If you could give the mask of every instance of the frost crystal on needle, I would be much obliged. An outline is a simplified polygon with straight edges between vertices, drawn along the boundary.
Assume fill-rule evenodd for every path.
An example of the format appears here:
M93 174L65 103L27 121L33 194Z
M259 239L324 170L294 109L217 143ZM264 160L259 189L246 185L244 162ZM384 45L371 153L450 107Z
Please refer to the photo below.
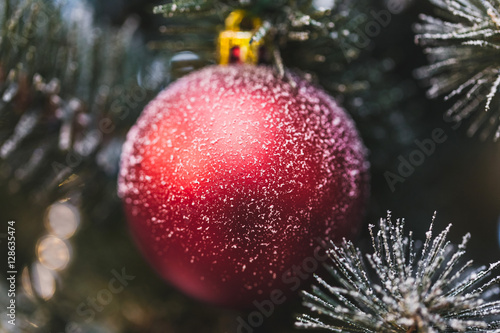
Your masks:
M394 224L389 213L387 219L380 219L379 230L375 233L373 224L370 229L374 253L363 256L360 251L349 241L344 240L341 245L332 244L328 252L333 262L329 270L336 282L332 285L316 275L317 284L311 292L303 292L304 305L316 315L305 314L297 318L296 326L300 328L321 328L337 332L500 332L500 301L491 299L498 294L497 284L500 280L500 276L491 277L492 271L499 267L500 261L485 267L474 269L472 260L464 262L465 246L471 235L465 235L461 244L456 247L446 240L451 225L433 238L433 220L422 245L412 239L412 233L404 234L404 219L398 219Z
M451 99L455 101L446 114L447 118L458 123L467 118L475 111L477 115L471 124L468 131L469 136L479 133L482 140L492 136L497 141L500 137L500 102L499 98L500 78L500 0L431 0L444 19L425 15L420 16L422 23L414 26L417 33L416 41L424 47L431 64L416 71L417 77L428 80L430 87L427 95L432 98L442 95L446 95L445 100Z

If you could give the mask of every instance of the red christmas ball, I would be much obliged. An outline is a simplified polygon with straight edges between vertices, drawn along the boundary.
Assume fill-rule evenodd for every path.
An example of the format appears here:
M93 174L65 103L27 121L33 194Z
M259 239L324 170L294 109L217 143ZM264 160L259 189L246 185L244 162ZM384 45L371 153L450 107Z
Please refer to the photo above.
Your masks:
M318 238L338 240L344 237L352 237L358 230L367 193L367 163L365 159L365 149L349 116L324 92L298 77L293 77L295 85L278 77L272 69L259 66L213 66L193 73L179 80L160 93L146 108L128 135L123 150L119 180L119 193L123 200L132 233L145 256L164 278L195 298L221 305L244 307L256 300L269 298L271 290L278 289L285 293L297 287L294 266L300 267L305 258L312 256Z

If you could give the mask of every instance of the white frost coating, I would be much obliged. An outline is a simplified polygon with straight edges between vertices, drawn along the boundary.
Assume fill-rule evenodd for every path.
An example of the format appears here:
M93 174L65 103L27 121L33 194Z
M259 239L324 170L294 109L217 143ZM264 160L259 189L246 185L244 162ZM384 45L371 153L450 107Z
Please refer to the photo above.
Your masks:
M332 260L330 270L336 283L332 284L316 276L317 286L312 293L303 292L303 304L316 315L305 314L297 318L296 326L308 329L321 328L336 332L469 332L498 333L498 317L500 313L500 305L497 285L500 277L493 274L493 270L500 266L500 261L487 267L473 268L473 262L465 260L466 254L465 249L471 234L465 235L459 246L451 245L447 239L451 224L437 235L433 235L434 216L424 243L414 241L412 232L405 234L405 219L392 220L389 211L386 219L381 219L377 232L374 225L369 226L372 243L372 253L368 254L363 253L350 242L345 240L339 245L332 244L329 252Z
M198 289L185 286L188 275L205 277L203 281L213 292L221 292L220 280L227 284L224 290L241 289L241 294L254 295L258 291L265 296L268 289L280 282L282 273L309 254L316 237L338 239L356 233L367 194L367 163L365 159L365 149L349 116L323 91L292 75L297 84L296 88L280 79L268 67L214 66L198 71L179 80L158 95L147 107L129 133L123 148L118 186L119 195L124 199L132 230L146 254L164 276L191 294L210 300L211 292L201 295ZM175 270L183 270L183 278Z

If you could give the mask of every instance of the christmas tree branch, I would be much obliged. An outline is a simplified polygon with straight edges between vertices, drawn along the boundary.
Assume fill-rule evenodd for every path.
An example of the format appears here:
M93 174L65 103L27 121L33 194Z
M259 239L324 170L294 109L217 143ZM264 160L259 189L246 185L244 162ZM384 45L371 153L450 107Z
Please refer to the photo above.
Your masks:
M461 244L457 246L451 245L447 238L451 225L437 235L433 235L434 218L422 246L415 242L411 233L404 235L404 219L399 219L394 223L389 212L387 219L381 219L378 231L374 232L374 226L369 226L374 253L365 256L349 241L344 240L340 245L331 244L331 249L327 251L333 262L328 268L336 283L332 285L316 275L317 285L313 287L312 292L303 292L304 306L319 317L305 314L297 318L297 328L320 328L335 332L446 332L450 331L469 332L475 331L490 332L498 332L499 324L496 318L500 313L500 301L490 300L493 295L498 295L497 285L500 276L491 278L494 271L500 266L500 262L476 269L472 269L472 260L462 264L469 235L464 236Z
M138 26L136 20L129 20L119 29L95 26L89 8L81 3L65 3L30 0L25 1L9 0L0 9L2 32L0 43L0 88L2 121L0 125L0 168L4 170L2 177L9 180L9 186L14 192L22 187L30 188L37 197L44 200L53 200L68 186L59 186L69 179L83 181L84 174L74 177L82 167L97 162L93 159L111 143L107 138L111 131L118 131L135 120L123 118L123 109L136 109L147 102L146 96L133 103L122 99L124 93L141 89L141 93L153 95L159 87L139 87L135 79L143 60L150 58L145 49L137 48L134 34Z
M500 0L430 0L442 13L443 19L425 15L420 16L422 23L415 26L417 43L423 46L431 64L416 71L416 76L427 81L430 85L427 96L434 98L444 94L446 100L455 99L455 103L448 111L446 116L450 119L460 122L476 112L476 116L469 128L468 135L475 135L478 131L483 139L493 136L496 141L500 136L500 100L499 96L500 76Z
M230 11L242 8L249 10L249 12L262 18L264 23L255 33L250 43L261 41L264 37L269 36L272 30L271 38L278 48L288 41L312 41L323 44L326 39L336 44L339 49L338 60L349 61L359 56L361 50L353 45L359 38L357 30L358 26L363 23L360 18L363 14L362 8L366 11L367 3L363 1L343 0L334 3L333 8L329 9L319 9L314 6L312 1L284 1L277 3L263 0L251 1L228 1L212 0L208 1L200 0L177 0L171 3L156 6L153 11L168 18L195 14L209 16L213 14L215 9L222 21ZM311 49L306 46L300 47L297 53ZM306 62L309 57L303 57Z

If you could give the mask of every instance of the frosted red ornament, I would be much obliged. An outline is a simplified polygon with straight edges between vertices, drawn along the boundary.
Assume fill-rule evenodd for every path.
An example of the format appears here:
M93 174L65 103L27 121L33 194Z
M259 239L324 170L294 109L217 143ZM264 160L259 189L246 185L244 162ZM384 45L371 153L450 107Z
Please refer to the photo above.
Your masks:
M146 108L128 135L123 150L119 180L119 194L123 199L131 231L145 256L164 278L195 298L226 306L249 306L255 300L270 298L271 290L280 289L286 294L292 287L292 276L287 275L294 265L301 266L304 259L311 256L319 238L338 240L344 237L351 237L358 231L367 193L367 165L364 148L352 120L325 92L295 76L295 86L278 77L272 69L260 66L213 66L193 73L179 80L160 93Z

